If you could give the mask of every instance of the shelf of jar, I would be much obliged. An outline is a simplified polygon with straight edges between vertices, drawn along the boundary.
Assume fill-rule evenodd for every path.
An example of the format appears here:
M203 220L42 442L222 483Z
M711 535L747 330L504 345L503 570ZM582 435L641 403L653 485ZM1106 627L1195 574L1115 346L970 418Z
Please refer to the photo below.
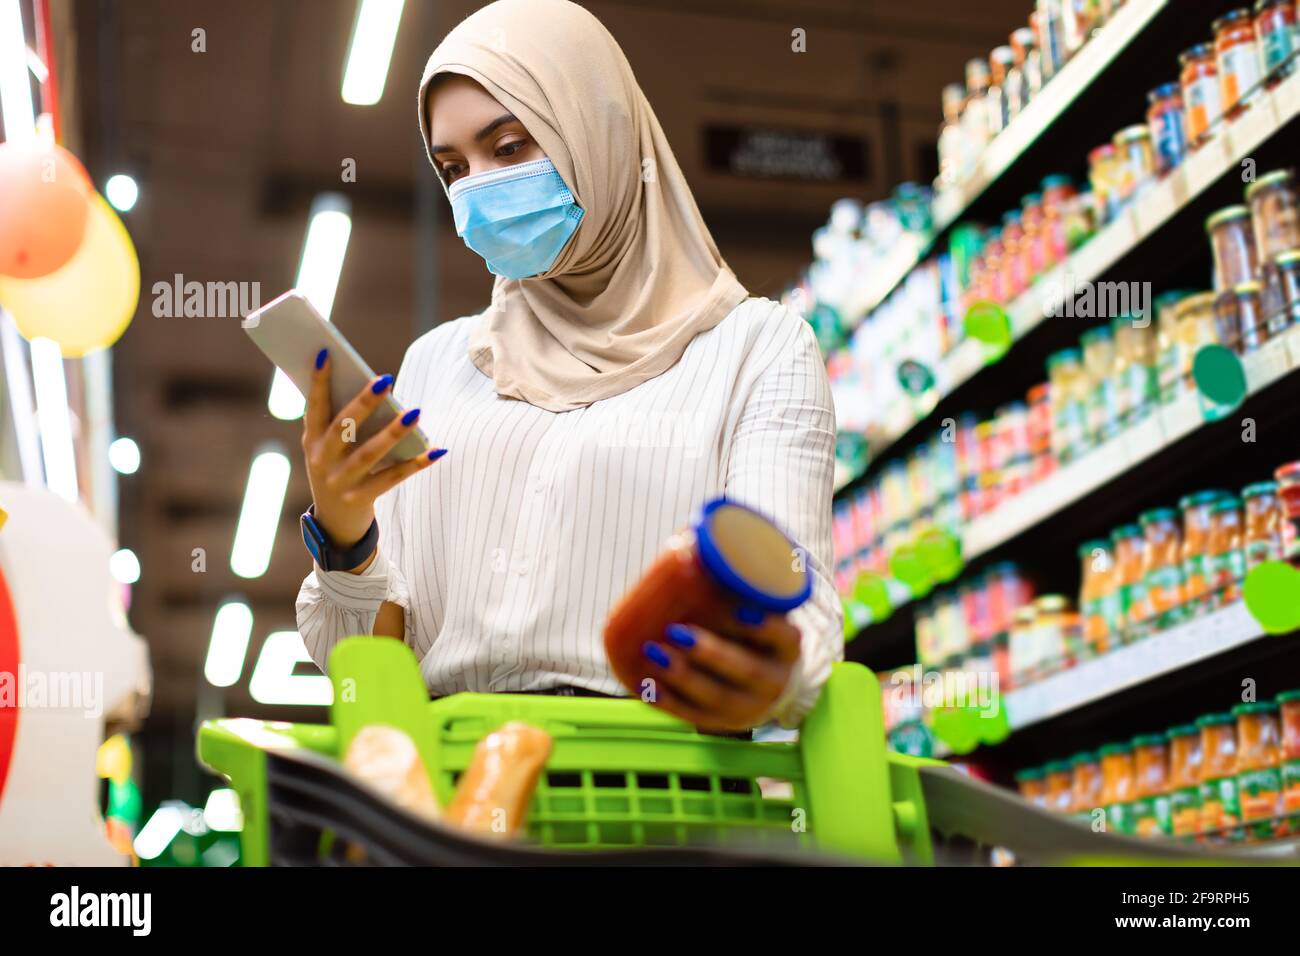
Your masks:
M1157 409L1145 419L1043 479L962 529L963 555L969 561L1005 543L1119 478L1125 473L1207 424L1198 394L1191 392ZM1242 357L1249 397L1300 369L1300 325L1271 340L1258 351Z
M1238 602L1135 642L1006 694L1003 703L1012 732L1051 719L1226 651L1267 637L1242 603Z
M1021 156L1094 81L1171 1L1167 0L1130 0L1071 59L1027 106L982 152L973 173L962 182L940 193L933 204L933 216L936 232L941 232L961 218L972 203L994 182L1007 172Z
M1067 286L1099 281L1123 259L1161 230L1173 217L1226 175L1240 168L1261 145L1295 121L1300 112L1300 71L1271 90L1263 92L1252 108L1233 123L1225 126L1173 172L1152 186L1126 209L1006 307L1012 335L1012 350L1002 361L1012 357L1015 345L1050 317L1060 316ZM896 403L867 435L869 449L874 460L931 414L941 399L951 395L985 366L985 353L980 343L964 339L935 368L935 395L924 401L913 398ZM850 475L836 486L837 492L854 483L861 475Z

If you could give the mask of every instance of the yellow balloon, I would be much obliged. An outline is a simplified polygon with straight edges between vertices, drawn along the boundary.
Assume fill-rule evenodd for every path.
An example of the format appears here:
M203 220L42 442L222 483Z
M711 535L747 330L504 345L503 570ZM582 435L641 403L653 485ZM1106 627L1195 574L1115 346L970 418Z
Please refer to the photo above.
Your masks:
M60 344L64 357L75 358L111 346L119 339L133 318L138 302L140 286L139 262L131 238L115 212L102 197L96 194L91 201L82 245L66 264L46 276L24 280L0 275L0 303L13 315L18 329L25 338L47 337Z

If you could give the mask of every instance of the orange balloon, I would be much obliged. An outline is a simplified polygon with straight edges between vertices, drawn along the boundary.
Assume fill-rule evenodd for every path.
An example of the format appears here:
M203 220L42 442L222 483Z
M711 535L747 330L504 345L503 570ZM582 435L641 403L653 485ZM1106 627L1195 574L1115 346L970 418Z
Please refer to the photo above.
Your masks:
M84 168L72 153L59 146L50 146L37 142L19 144L0 142L0 274L22 279L36 278L50 274L69 261L81 245L85 232L93 186Z
M0 302L12 315L19 331L25 338L46 337L58 342L65 357L75 358L112 345L122 335L134 316L139 299L140 273L136 251L127 231L105 199L94 193L82 245L68 262L51 274L29 281L0 275Z

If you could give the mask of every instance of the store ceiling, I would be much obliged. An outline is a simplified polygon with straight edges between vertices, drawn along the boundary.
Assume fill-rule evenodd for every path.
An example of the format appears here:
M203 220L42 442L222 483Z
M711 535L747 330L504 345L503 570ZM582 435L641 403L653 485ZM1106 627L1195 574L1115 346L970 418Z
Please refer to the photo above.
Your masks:
M290 717L292 710L261 708L246 695L246 678L267 632L293 628L293 598L308 567L295 517L310 501L305 475L296 467L270 570L255 581L240 580L228 570L229 550L251 458L259 445L276 440L295 454L298 426L274 420L265 410L270 370L232 319L160 318L151 313L153 283L185 280L259 282L264 302L293 283L309 201L316 191L339 188L342 160L356 159L358 181L345 187L353 202L354 228L334 311L335 321L378 370L394 370L416 329L480 309L490 285L480 261L462 247L441 215L434 252L418 261L414 208L419 180L430 183L415 124L414 91L424 60L440 36L478 3L408 0L385 96L376 108L349 107L339 99L340 76L356 6L355 0L229 0L220 4L157 0L78 2L77 102L89 164L100 181L119 169L132 172L142 183L141 203L125 218L140 251L143 293L140 313L113 355L118 430L139 440L145 462L139 474L121 480L120 539L140 555L144 573L133 595L132 623L151 643L155 676L155 721L188 728L195 711ZM808 259L810 234L841 194L877 199L896 179L926 174L937 128L940 86L960 77L964 61L997 45L1027 17L1030 0L886 0L607 0L589 4L624 46L728 261L753 291L776 295ZM818 131L867 141L869 178L853 185L741 178L706 169L703 129L714 124ZM242 684L221 693L203 686L202 665L216 603L232 592L246 595L256 615L254 636ZM807 30L807 53L791 53L791 30ZM417 289L436 290L435 309L417 307ZM206 32L206 52L192 51L192 30ZM194 571L196 547L206 553L206 571Z

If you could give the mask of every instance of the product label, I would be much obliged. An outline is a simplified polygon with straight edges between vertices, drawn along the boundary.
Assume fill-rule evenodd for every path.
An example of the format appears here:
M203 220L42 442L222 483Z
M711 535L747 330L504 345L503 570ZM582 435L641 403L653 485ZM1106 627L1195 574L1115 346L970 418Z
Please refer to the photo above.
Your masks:
M1170 796L1170 813L1173 834L1177 836L1188 836L1196 834L1199 828L1201 811L1200 790L1194 786L1175 790Z
M1175 565L1153 570L1146 576L1147 603L1156 619L1157 626L1161 628L1169 627L1181 620L1182 589L1183 579L1181 566Z
M1118 433L1120 421L1119 406L1119 393L1116 382L1111 379L1106 379L1096 385L1090 394L1087 412L1088 422L1088 433L1097 441L1104 441Z
M1059 406L1054 417L1053 444L1060 460L1067 461L1079 456L1086 449L1087 413L1082 403L1072 401Z
M1132 804L1124 803L1125 804L1115 803L1105 807L1107 826L1109 832L1133 835Z
M1265 72L1270 73L1288 59L1291 53L1296 47L1292 27L1287 21L1283 8L1278 8L1273 12L1261 15L1257 20L1257 26L1261 31L1260 46Z
M1248 835L1256 839L1271 839L1274 835L1274 817L1279 815L1281 807L1282 777L1278 766L1244 771L1237 775L1237 787L1242 820L1254 823L1248 830Z
M1159 395L1159 383L1156 369L1150 366L1135 363L1125 371L1121 384L1122 392L1120 400L1124 423L1131 424L1141 420L1149 414Z
M1283 795L1284 807L1288 813L1300 813L1300 759L1285 761L1281 768L1282 776Z
M1130 821L1135 834L1142 837L1149 837L1172 834L1172 828L1169 797L1164 795L1139 798L1129 805Z
M1200 786L1201 808L1201 831L1206 832L1230 829L1240 823L1240 810L1235 777L1225 777L1203 782Z
M1202 76L1183 88L1188 138L1194 143L1199 141L1220 118L1222 113L1219 85L1216 76Z
M1224 111L1230 111L1244 98L1252 94L1261 81L1262 71L1255 43L1241 43L1219 54L1218 70L1221 81Z
M1225 553L1209 556L1208 565L1211 589L1216 592L1226 591L1230 599L1236 583L1244 578L1246 569L1244 552L1240 549L1233 549Z
M1266 539L1247 542L1244 548L1245 569L1249 571L1260 564L1273 560L1280 560L1282 556L1282 543L1280 534L1275 534Z
M1156 115L1150 123L1152 138L1159 168L1166 171L1177 167L1187 155L1188 147L1184 126L1182 109L1173 108Z

